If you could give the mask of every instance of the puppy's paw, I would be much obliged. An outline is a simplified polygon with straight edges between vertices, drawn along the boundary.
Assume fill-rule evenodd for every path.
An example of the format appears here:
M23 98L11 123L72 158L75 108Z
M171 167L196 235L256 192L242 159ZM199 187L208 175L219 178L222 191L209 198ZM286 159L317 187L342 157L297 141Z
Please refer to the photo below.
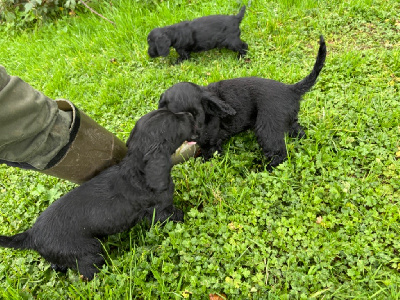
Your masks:
M273 168L276 167L287 159L286 155L276 155L272 157L269 163L266 168L270 172L272 172Z
M298 130L300 131L293 131L289 132L289 137L294 138L300 139L305 138L306 138L306 133L302 130Z
M183 59L179 58L174 62L173 61L172 65L178 65L182 63Z
M83 282L88 282L90 281L95 277L93 276L90 278L83 276L85 275L81 275L79 276L80 278Z
M298 134L297 138L300 139L306 138L308 136L306 134L302 129Z
M166 221L183 222L184 218L184 216L183 211L179 209L174 206L171 205L161 211L156 211L156 213L155 217L153 221L162 223ZM152 219L148 217L147 218L150 222Z
M51 268L55 271L57 272L66 273L68 269L68 267L62 266L55 264L51 264Z
M189 59L191 57L187 56L181 56L172 64L174 65L178 65L182 63L184 61Z
M178 222L183 222L184 220L184 215L183 211L175 207L174 206L173 213L170 218L171 221Z
M209 160L215 156L218 155L222 155L223 153L222 148L217 146L207 149L203 150L203 148L200 154L204 160L204 161L208 161Z
M100 272L99 271L95 266L91 266L89 267L79 268L80 278L83 281L88 282L94 279L96 273Z

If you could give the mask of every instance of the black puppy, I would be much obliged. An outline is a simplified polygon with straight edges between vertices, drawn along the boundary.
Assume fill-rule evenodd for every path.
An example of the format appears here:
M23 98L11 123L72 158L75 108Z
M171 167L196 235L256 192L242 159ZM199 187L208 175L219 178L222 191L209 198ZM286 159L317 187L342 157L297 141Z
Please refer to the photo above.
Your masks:
M153 29L148 35L147 39L149 46L148 51L149 57L168 56L171 46L174 47L180 56L176 63L178 63L190 58L190 53L204 51L216 48L226 48L238 52L240 57L245 55L248 49L248 45L240 39L240 31L239 26L244 15L246 6L243 6L237 15L214 15L198 18L191 21L186 21L169 26Z
M309 75L296 84L290 85L272 80L256 77L239 78L212 83L205 87L187 82L177 83L162 94L159 103L159 108L166 108L174 112L190 112L195 118L199 137L197 142L201 149L203 157L207 159L211 157L215 151L222 152L221 146L224 141L234 135L251 128L254 130L265 155L270 161L268 168L276 166L286 159L285 133L292 137L301 137L306 135L298 122L298 113L302 95L311 89L324 65L326 54L325 41L321 35L318 55L313 69Z
M47 260L52 263L54 270L66 272L68 268L77 269L84 278L91 280L100 267L105 263L102 253L102 246L98 238L128 230L138 222L145 218L152 220L154 212L154 220L162 222L169 218L175 221L183 221L183 212L173 206L173 198L174 186L170 173L172 166L170 157L183 142L193 139L195 123L193 116L189 113L174 113L163 109L149 112L139 120L131 133L127 142L128 150L127 156L118 164L107 169L94 178L71 191L50 205L38 218L33 227L22 233L11 236L0 236L0 246L18 249L32 249L37 251Z

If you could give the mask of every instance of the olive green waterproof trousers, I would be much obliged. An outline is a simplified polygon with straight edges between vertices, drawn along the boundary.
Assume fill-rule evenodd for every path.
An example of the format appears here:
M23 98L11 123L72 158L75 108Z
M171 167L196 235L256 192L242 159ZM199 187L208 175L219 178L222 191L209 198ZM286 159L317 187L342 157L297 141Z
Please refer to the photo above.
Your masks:
M50 160L69 142L70 136L69 132L72 120L72 116L71 112L59 110L56 102L34 89L28 84L17 77L8 75L4 67L0 66L0 160L6 161L27 168L32 167L39 170L45 169Z

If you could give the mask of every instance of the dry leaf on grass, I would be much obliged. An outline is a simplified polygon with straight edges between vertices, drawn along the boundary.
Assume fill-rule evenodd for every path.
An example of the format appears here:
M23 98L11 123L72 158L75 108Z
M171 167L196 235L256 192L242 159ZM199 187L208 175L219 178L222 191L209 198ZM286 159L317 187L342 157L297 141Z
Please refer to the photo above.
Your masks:
M225 294L221 293L219 294L209 294L209 299L212 300L227 300L227 296Z

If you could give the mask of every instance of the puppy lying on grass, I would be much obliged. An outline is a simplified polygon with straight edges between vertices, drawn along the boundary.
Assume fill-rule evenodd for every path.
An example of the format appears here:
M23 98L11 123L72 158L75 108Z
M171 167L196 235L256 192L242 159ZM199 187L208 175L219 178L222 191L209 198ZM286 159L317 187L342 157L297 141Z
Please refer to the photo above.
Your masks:
M22 233L11 236L0 236L0 246L18 249L32 249L37 251L47 260L52 263L52 267L58 271L66 272L68 268L77 269L84 278L91 280L105 262L102 253L102 246L98 238L117 233L127 230L146 217L151 221L154 213L154 220L162 222L168 219L175 221L183 221L183 212L173 206L173 198L174 186L170 173L172 167L171 156L184 141L191 141L194 137L194 117L189 113L173 113L164 109L149 112L139 120L131 133L127 142L128 150L126 157L118 164L107 169L94 178L71 191L50 205L38 218L32 228Z
M253 129L267 159L270 160L268 168L275 167L286 159L285 133L292 137L301 137L306 135L298 122L298 114L302 95L311 89L324 65L326 54L326 44L321 35L318 55L314 67L309 75L297 83L289 85L273 80L256 77L247 77L221 81L210 84L206 87L187 82L175 84L162 94L159 103L159 108L166 108L173 112L189 112L195 117L196 127L199 132L197 143L200 147L202 155L205 159L209 159L216 151L221 152L223 142L229 138L248 129Z
M216 48L226 48L239 53L238 57L244 56L248 49L248 45L240 39L240 30L239 26L243 18L246 6L243 6L237 15L214 15L198 18L191 21L185 21L169 26L153 29L148 35L147 40L149 45L148 52L149 56L153 58L160 56L168 56L171 46L175 48L179 56L176 64L190 58L191 52L197 52L204 51Z

